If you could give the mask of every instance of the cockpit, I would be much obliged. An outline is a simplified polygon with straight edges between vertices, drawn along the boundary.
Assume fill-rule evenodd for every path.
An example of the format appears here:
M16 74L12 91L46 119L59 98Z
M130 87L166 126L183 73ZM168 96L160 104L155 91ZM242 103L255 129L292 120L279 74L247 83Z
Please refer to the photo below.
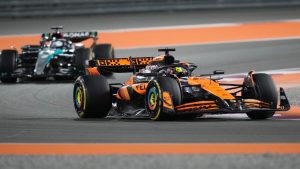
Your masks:
M141 72L141 73L146 74L159 74L161 75L166 74L170 74L175 75L180 78L181 77L189 76L191 72L189 71L188 67L184 66L184 64L180 63L175 63L177 64L167 65L159 65L161 66L155 65L149 65L144 68L146 69L142 69Z
M61 49L66 48L71 48L71 43L69 42L65 39L56 39L58 40L54 40L50 42L50 48L54 48L58 49L57 48Z
M173 67L173 66L163 68L157 72L159 73L157 74L170 74L175 75L180 78L182 77L189 76L189 71L187 69L180 65L176 66Z

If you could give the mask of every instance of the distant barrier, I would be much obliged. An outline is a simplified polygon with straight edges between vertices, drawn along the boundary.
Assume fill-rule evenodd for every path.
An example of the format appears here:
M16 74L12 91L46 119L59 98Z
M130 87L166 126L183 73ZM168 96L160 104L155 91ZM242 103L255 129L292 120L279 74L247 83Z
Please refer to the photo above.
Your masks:
M0 0L0 18L21 17L52 16L73 15L88 15L110 13L138 12L157 11L168 11L185 10L206 9L223 8L246 7L255 7L278 6L289 6L300 5L300 0Z

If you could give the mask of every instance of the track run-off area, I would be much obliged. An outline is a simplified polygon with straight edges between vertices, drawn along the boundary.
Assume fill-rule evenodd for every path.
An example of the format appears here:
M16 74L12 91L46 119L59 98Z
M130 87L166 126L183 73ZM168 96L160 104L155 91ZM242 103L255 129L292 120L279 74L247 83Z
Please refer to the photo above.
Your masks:
M174 26L140 28L122 29L99 31L100 37L97 42L100 43L112 43L116 49L125 49L148 48L168 46L180 46L197 45L223 43L231 43L261 41L266 41L290 39L300 39L300 20L285 20L283 21L278 21L258 23L227 23L205 24L196 25ZM25 44L38 44L41 36L39 35L14 35L12 36L2 36L0 39L0 49L10 48L11 47L19 49Z

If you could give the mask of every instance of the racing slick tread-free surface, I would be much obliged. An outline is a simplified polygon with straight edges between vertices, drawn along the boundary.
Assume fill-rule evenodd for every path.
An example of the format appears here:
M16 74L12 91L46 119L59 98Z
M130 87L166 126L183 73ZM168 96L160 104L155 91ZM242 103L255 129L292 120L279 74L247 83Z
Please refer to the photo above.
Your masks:
M93 51L95 55L95 59L111 59L115 58L115 54L114 49L112 45L113 44L96 44L93 49Z
M81 118L102 118L106 117L111 107L111 98L110 89L107 80L102 75L96 76L90 75L92 76L86 75L85 76L81 76L75 81L73 97L74 101L76 98L76 90L77 88L81 88L83 93L82 106L80 107L76 107L76 102L74 105L76 110L78 114Z
M146 91L145 102L145 106L148 113L149 111L150 116L152 120L167 120L171 119L170 115L168 115L165 111L164 113L163 104L163 91L166 91L170 93L172 99L173 105L174 106L180 105L182 101L182 96L179 84L178 83L174 78L162 76L158 76L155 80L150 81L147 87ZM147 95L151 94L151 90L153 87L157 89L158 95L155 100L156 104L156 106L152 111L151 109L148 103L149 103L150 97Z
M0 73L5 73L9 75L14 72L16 65L16 60L17 54L18 54L16 50L3 50L0 57ZM15 83L17 80L17 78L13 77L5 76L7 77L1 77L1 81L4 83Z
M269 103L271 103L271 108L276 109L278 100L278 96L275 83L273 81L271 76L267 74L260 73L258 74L253 74L253 78L255 85L255 87L257 91L258 97L257 99ZM261 111L257 112L253 111L248 113L247 114L249 118L258 120L261 119L266 119L271 117L274 115L275 111Z
M84 71L86 66L86 61L91 60L91 49L87 48L80 48L75 50L75 55L74 60L75 66L78 71Z
M110 45L109 43L107 44L96 44L93 49L93 50L95 57L96 61L98 59L111 59L115 58L115 52L113 47L111 43ZM102 71L101 74L106 76L110 76L113 74L110 72Z

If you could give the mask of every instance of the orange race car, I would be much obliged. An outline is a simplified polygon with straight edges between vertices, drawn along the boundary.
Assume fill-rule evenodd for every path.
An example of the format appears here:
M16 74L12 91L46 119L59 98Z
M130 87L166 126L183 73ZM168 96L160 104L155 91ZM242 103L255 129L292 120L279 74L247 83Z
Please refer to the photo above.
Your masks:
M286 111L290 109L290 105L283 88L280 88L279 95L275 85L270 75L261 73L257 74L252 71L249 72L242 84L236 84L220 83L221 78L216 77L215 75L225 74L223 70L217 70L212 74L197 75L192 75L193 70L197 67L195 64L178 61L169 53L176 49L158 49L165 52L163 56L151 57L103 59L90 61L90 67L86 69L88 75L80 76L75 82L74 87L73 98L75 109L80 118L103 118L107 116L112 108L118 115L127 116L132 112L131 115L143 114L154 120L165 120L177 118L192 118L206 114L245 113L252 119L266 119L272 117L276 111ZM133 72L133 75L124 83L115 83L109 84L101 72Z

